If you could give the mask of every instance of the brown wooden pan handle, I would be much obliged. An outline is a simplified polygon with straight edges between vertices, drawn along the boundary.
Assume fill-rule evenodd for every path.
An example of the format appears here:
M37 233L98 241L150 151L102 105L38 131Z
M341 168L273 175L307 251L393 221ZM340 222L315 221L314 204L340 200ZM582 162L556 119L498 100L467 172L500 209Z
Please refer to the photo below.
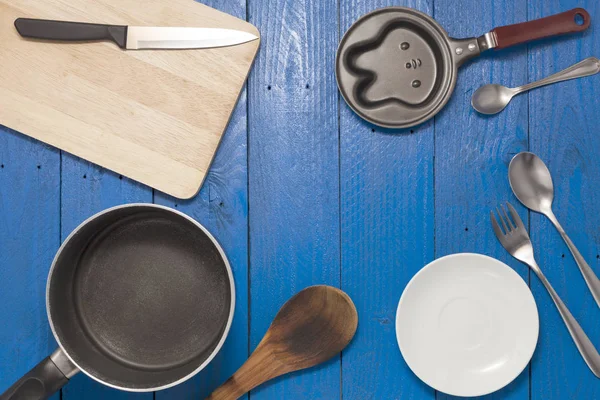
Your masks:
M591 22L591 18L588 12L582 8L575 8L575 9L551 16L527 22L495 28L491 33L495 36L496 44L496 48L500 49L536 40L553 36L584 31L588 28ZM580 26L576 22L577 15L581 18L583 22Z

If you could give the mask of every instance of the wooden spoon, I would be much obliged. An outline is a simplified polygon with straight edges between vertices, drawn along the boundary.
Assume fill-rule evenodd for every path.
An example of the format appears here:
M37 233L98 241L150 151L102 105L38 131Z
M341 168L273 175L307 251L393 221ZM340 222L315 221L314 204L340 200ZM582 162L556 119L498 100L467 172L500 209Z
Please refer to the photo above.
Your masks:
M235 400L266 381L288 373L312 367L328 360L343 350L352 339L357 329L358 317L354 304L348 295L338 289L327 286L313 286L303 290L290 299L279 311L264 337L254 352L235 374L209 396L206 400Z

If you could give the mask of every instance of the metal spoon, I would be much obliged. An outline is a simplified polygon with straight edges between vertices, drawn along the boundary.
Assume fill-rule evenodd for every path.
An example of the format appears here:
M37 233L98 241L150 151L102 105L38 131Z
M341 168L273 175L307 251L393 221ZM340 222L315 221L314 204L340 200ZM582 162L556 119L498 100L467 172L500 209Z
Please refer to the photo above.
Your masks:
M594 57L590 57L578 63L544 79L515 88L510 88L496 84L491 84L480 87L473 95L471 104L474 109L480 113L489 115L499 113L507 106L514 96L529 90L550 84L572 79L593 75L600 72L600 60Z
M599 307L600 307L600 282L593 271L584 259L559 223L552 210L552 204L554 196L554 192L552 179L549 170L541 159L532 153L523 152L516 155L512 160L509 167L509 179L512 190L521 203L533 211L543 214L551 221L556 228L567 245L575 260L582 274L584 279Z

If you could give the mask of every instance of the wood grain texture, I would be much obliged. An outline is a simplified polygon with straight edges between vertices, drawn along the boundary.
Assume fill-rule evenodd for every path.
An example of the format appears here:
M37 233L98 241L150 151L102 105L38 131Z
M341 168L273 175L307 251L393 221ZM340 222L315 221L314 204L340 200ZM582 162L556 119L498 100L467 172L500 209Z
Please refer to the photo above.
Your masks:
M154 394L157 399L202 399L241 366L263 336L281 304L300 289L313 284L339 285L353 298L360 318L356 337L340 358L319 367L278 379L251 393L250 399L388 400L448 398L421 383L403 362L395 340L394 321L397 303L408 279L433 258L460 251L477 251L501 259L527 279L529 271L503 251L489 228L488 213L499 201L510 200L526 221L526 212L509 191L506 168L513 155L529 147L546 161L555 179L555 213L592 268L600 275L599 162L600 76L545 87L515 98L500 116L481 117L469 108L471 92L484 83L520 84L549 75L584 58L600 54L598 35L600 6L593 0L483 0L402 0L325 0L277 1L248 0L248 17L263 33L262 51L250 76L248 104L242 98L198 197L184 202L156 192L155 201L184 211L209 228L223 246L232 265L237 285L236 314L227 344L209 368L180 387ZM43 299L48 268L62 238L86 217L110 205L153 200L152 190L64 153L61 166L58 152L4 128L0 135L0 210L0 357L0 392L50 352L54 344L48 327ZM386 5L408 5L434 15L453 37L476 36L498 25L533 19L582 6L592 15L592 25L586 33L483 55L461 69L456 91L449 105L431 122L407 132L382 131L359 120L338 97L334 76L334 57L339 37L361 14ZM485 399L575 400L600 398L600 383L584 365L553 305L534 275L530 281L540 313L540 340L530 368L507 388ZM531 213L531 235L541 267L594 343L600 348L600 313L559 235L545 218ZM139 395L110 390L81 375L62 391L63 400L152 399L152 394ZM207 4L244 18L245 0L214 0ZM106 12L98 2L87 2L93 14ZM183 65L177 72L183 76L194 71ZM166 0L161 12L173 16ZM5 55L0 45L3 62L17 55ZM0 5L0 20L9 12ZM0 94L0 106L9 100ZM28 5L32 0L9 3ZM0 25L0 32L13 26Z
M59 152L10 130L0 126L0 316L2 320L0 327L0 394L56 348L46 315L45 301L46 279L55 253L59 246L60 168Z
M236 308L230 333L222 349L206 369L190 380L169 390L157 392L155 398L159 400L203 399L230 376L245 362L249 354L249 313L248 294L249 290L248 271L248 201L247 138L247 107L246 92L244 89L202 188L198 195L190 200L182 201L161 193L156 193L154 202L182 211L201 223L213 234L225 251L233 272L236 292ZM204 2L210 6L240 18L246 18L246 0L212 0Z
M0 57L11 62L0 63L0 122L9 127L179 198L190 198L198 192L242 88L259 45L259 40L237 46L197 51L123 51L111 43L66 44L23 40L12 24L17 17L24 17L128 25L155 26L189 26L220 27L244 30L258 35L257 29L244 21L190 0L169 0L168 5L162 0L146 0L143 7L135 0L120 1L117 9L110 0L96 1L74 0L67 3L59 0L25 0L17 2L2 0L0 4Z
M249 82L249 196L251 284L250 302L251 312L251 349L259 343L281 304L304 287L316 284L340 286L339 189L337 91L334 70L334 61L338 40L336 16L337 4L335 0L296 0L274 1L249 1L249 20L259 28L263 38L263 44ZM274 380L251 392L251 399L337 399L340 393L340 365L338 357L319 367Z
M547 164L553 177L555 192L554 211L562 225L596 274L600 274L598 259L600 244L600 198L597 189L600 183L600 174L598 128L600 124L600 77L595 76L546 87L529 94L530 150L540 156ZM532 279L532 287L540 312L540 339L532 364L532 400L585 399L600 398L600 382L589 370L579 354L547 293L537 279ZM537 250L538 262L549 280L596 347L600 348L600 312L565 244L549 221L541 215L531 213L532 241ZM549 41L540 46L530 47L529 64L529 80L540 79L588 57L600 54L599 28L600 20L600 6L597 1L545 1L535 0L529 4L529 18L535 18L578 6L585 8L592 16L591 28L583 34L563 38L560 42Z
M434 399L434 391L415 377L403 361L399 352L395 332L395 318L398 301L404 287L415 273L433 259L433 183L433 121L405 131L387 131L370 125L358 118L340 99L341 215L342 243L342 287L354 300L360 316L359 330L355 339L343 354L342 363L343 398L347 400L408 399ZM384 6L399 5L413 7L431 15L433 11L433 1L409 1L400 3L392 1L341 1L340 6L340 27L342 34L363 14Z
M314 367L336 356L350 343L356 332L358 321L357 311L350 297L339 289L323 285L308 287L295 295L282 306L262 340L250 357L235 374L209 396L206 400L235 400L268 381L288 373Z
M497 83L513 87L527 82L527 47L521 47L498 51L490 51L461 68L453 98L435 120L435 227L435 258L458 252L475 252L492 256L510 265L528 282L529 269L512 258L501 246L495 237L489 221L489 212L503 202L513 199L508 182L508 165L513 155L527 148L527 96L516 97L504 112L494 117L485 117L473 110L470 104L472 93L484 84ZM438 20L452 37L463 38L478 36L488 31L494 27L526 21L527 15L526 4L519 0L482 3L476 0L460 0L455 2L436 1L435 13ZM529 399L529 371L527 367L514 382L503 389L487 397L495 399ZM447 399L452 397L438 392L436 399ZM468 17L461 10L470 10ZM519 210L525 216L522 206ZM520 203L512 201L515 206Z

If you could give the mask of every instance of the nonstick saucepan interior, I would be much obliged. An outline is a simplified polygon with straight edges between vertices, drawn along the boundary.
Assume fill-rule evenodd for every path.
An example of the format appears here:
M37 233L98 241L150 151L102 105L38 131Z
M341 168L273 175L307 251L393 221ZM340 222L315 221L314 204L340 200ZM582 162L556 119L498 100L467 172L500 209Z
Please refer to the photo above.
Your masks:
M551 36L583 31L589 26L591 18L585 10L580 8L533 21L497 28L477 38L459 39L450 38L443 28L430 16L410 8L400 7L387 7L372 12L360 18L345 34L338 49L336 72L339 89L348 105L360 116L373 124L387 128L408 128L422 123L436 115L448 102L455 87L459 68L464 62L479 55L483 51L494 48L499 49Z
M87 220L72 233L59 250L50 271L47 286L47 308L50 325L60 348L0 396L0 400L45 399L68 382L69 378L80 371L108 386L129 391L155 391L175 385L193 376L207 365L220 349L228 333L233 317L235 293L232 272L224 252L209 232L194 220L177 211L151 204L134 204L110 209Z

